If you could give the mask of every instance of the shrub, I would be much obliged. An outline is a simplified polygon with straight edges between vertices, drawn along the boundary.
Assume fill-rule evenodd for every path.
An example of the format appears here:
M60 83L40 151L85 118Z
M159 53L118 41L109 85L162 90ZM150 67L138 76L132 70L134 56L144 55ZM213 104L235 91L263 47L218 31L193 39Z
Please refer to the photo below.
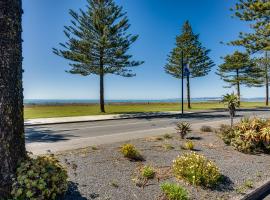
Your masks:
M164 139L172 139L173 137L173 136L167 133L163 135Z
M145 166L141 169L141 173L142 177L146 178L147 179L153 179L155 175L155 173L154 169L150 166Z
M230 129L229 128L224 126L220 128L219 132L224 142L232 146L237 150L244 153L252 153L256 151L261 151L268 152L269 154L270 148L270 121L268 120L256 118L251 119L249 118L243 118L241 121Z
M170 144L164 144L163 147L165 150L170 150L175 149L173 148L175 147Z
M68 183L67 180L68 176L67 175L67 171L53 155L48 156L40 156L35 159L28 157L25 161L21 163L16 172L16 178L12 186L12 197L15 199L31 200L34 199L45 200L49 199L53 200L58 198L62 196L67 190Z
M221 177L221 175L219 169L214 162L211 161L206 158L202 155L200 155L195 153L191 153L189 154L185 154L182 156L178 156L173 162L173 172L176 177L176 178L185 180L192 184L196 185L200 185L210 187L216 184L217 184Z
M182 139L184 139L187 134L191 132L191 127L189 123L185 122L178 122L176 126L177 133L179 134Z
M168 200L187 200L189 199L187 190L179 185L178 184L168 183L164 183L160 185L162 192L163 192Z
M213 132L213 130L211 126L205 126L205 125L201 127L200 130L200 131L205 132Z
M194 143L193 142L189 140L189 142L188 140L185 144L185 149L189 150L193 150L194 148Z
M142 160L142 156L141 155L134 145L130 144L124 144L121 148L121 152L124 156L124 157L135 160Z

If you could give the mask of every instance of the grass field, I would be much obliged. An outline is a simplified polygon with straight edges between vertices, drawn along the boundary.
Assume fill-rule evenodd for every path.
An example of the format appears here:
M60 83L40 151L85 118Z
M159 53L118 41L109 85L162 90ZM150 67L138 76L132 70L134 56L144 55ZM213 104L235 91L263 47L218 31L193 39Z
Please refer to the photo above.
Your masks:
M99 105L95 104L66 104L62 105L29 105L25 106L25 119L44 118L60 117L77 116L98 115L103 114L99 112ZM180 110L180 103L140 103L134 104L129 103L123 104L114 104L106 105L106 114L119 114L128 113L145 112L172 111L176 111ZM217 102L205 102L203 103L192 103L192 110L205 110L225 108L224 104ZM243 102L240 107L247 108L261 107L265 105L263 102ZM187 109L185 103L185 111Z

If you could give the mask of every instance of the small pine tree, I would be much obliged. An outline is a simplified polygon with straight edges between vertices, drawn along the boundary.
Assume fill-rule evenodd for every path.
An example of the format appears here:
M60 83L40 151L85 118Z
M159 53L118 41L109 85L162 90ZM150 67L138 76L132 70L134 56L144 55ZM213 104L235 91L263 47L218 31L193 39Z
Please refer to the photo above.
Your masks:
M238 98L240 99L241 94L240 89L240 85L245 85L249 87L254 86L260 86L261 82L261 80L259 80L260 74L260 70L256 67L255 62L251 59L250 58L248 54L239 52L238 50L231 55L228 55L223 58L224 59L224 63L220 65L219 65L217 73L221 78L221 79L229 84L230 85L226 87L231 87L236 86Z
M73 74L79 74L85 76L93 74L95 75L99 75L100 79L100 111L105 113L104 98L104 76L107 74L113 74L127 77L131 77L135 75L130 68L141 65L144 62L131 60L133 56L128 54L128 51L132 43L136 42L138 35L126 34L130 26L126 13L122 11L122 7L115 4L113 0L87 0L88 4L86 11L82 10L78 13L70 9L70 14L73 19L70 26L65 26L64 32L68 40L66 43L60 43L62 49L58 49L54 48L53 51L55 54L71 61L70 65L72 68L69 72Z
M184 63L189 66L189 72L184 75L187 81L187 92L188 108L191 108L190 93L190 78L193 78L206 76L214 65L213 61L209 58L208 53L209 55L210 50L203 47L199 40L199 34L194 34L191 26L187 20L183 26L181 35L176 37L176 46L171 52L167 60L168 61L165 67L165 72L171 75L176 78L182 78L181 54L183 53L184 59Z

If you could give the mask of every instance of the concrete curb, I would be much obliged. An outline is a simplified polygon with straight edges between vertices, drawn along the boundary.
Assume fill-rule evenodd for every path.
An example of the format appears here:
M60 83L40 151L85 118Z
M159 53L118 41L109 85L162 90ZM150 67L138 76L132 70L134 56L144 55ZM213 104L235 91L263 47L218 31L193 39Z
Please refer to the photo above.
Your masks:
M270 190L270 179L266 181L254 190L244 196L245 197L240 198L240 200L261 200L267 196L269 194Z
M30 124L26 122L23 124L27 127L35 126L48 125L66 124L77 123L95 122L100 121L111 121L115 120L132 119L148 118L163 117L174 116L181 115L181 113L170 113L166 114L156 114L150 115L132 116L121 116L113 118L99 119L92 119L84 120L68 121L58 122L40 123ZM189 114L191 113L187 113L185 114Z

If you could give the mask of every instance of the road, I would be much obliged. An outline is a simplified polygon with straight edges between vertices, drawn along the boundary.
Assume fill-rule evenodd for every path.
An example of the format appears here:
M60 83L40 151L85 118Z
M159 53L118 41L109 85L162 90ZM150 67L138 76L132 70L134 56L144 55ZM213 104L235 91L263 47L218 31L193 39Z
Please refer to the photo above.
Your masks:
M192 124L193 129L198 129L203 125L209 125L216 126L216 125L229 122L228 113L221 111L216 111L214 112L204 112L187 114L183 117L179 116L162 117L152 118L127 119L123 120L115 120L94 122L72 123L52 125L32 126L26 127L26 136L27 150L31 151L35 154L42 154L49 150L53 152L85 147L89 146L109 143L150 136L163 134L173 132L176 123L181 120L186 121ZM258 109L254 110L250 109L250 110L239 111L236 118L239 119L244 116L257 116L270 118L270 110L264 109Z

